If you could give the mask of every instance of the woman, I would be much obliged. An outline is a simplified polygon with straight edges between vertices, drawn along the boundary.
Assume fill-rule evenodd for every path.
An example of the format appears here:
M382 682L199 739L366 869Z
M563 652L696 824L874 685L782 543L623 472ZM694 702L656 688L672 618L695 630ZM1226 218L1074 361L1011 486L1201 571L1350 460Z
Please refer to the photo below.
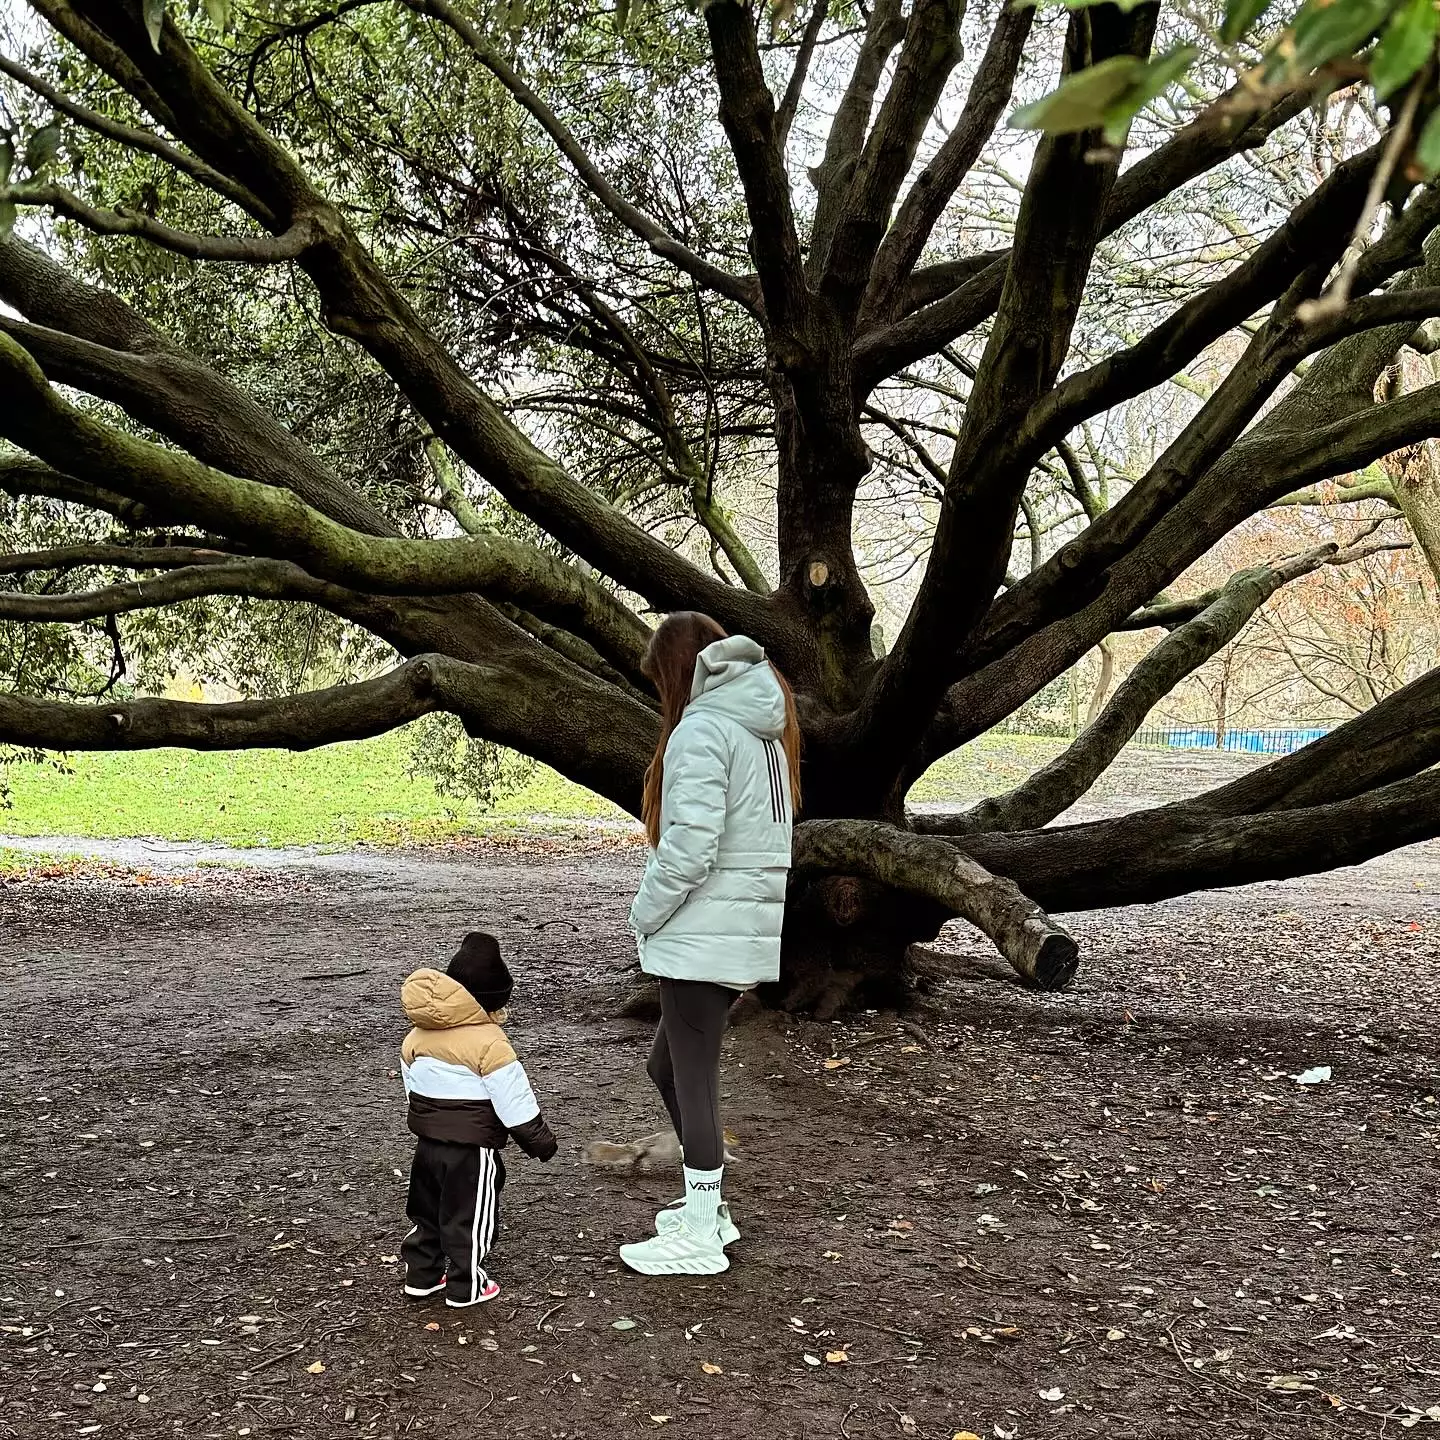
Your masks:
M661 699L662 731L645 783L642 812L652 851L630 914L643 970L659 979L662 1017L648 1065L683 1146L685 1198L657 1218L657 1236L620 1251L625 1264L644 1274L715 1274L729 1268L724 1246L739 1238L721 1197L724 1149L719 1110L719 1062L728 1011L738 993L779 977L781 932L799 778L800 735L791 691L754 641L727 635L715 621L692 612L669 615L652 638L643 668Z

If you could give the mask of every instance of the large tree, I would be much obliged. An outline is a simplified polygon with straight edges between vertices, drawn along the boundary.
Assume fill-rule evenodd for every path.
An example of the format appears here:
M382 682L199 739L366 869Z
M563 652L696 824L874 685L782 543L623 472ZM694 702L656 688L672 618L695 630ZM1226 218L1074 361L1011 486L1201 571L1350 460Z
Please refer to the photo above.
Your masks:
M658 724L641 665L650 614L696 608L761 641L798 688L807 758L782 1002L821 1008L895 998L907 947L963 914L1036 984L1064 984L1076 945L1048 916L1347 864L1440 832L1440 669L1407 683L1321 742L1197 799L1090 824L1044 828L1086 792L1161 698L1233 639L1281 584L1397 543L1401 512L1427 554L1440 543L1434 474L1374 484L1350 477L1440 433L1440 385L1396 383L1440 312L1440 188L1431 185L1434 7L1318 3L1237 40L1262 6L1230 6L1220 54L1179 46L1204 19L1150 5L968 14L963 0L820 0L798 15L722 0L687 9L421 0L169 8L160 0L34 0L1 59L15 132L0 153L0 421L4 535L0 628L17 640L0 706L0 742L37 750L324 745L448 712L472 735L525 752L634 811ZM115 693L136 616L170 614L219 644L239 625L308 615L400 662L346 683L218 705ZM906 793L933 762L1002 721L1120 629L1161 636L1067 752L1021 787L953 817L907 817ZM1189 598L1167 593L1196 561L1270 505L1310 503L1334 478L1380 511L1345 533ZM876 622L877 517L903 515L922 563L888 651ZM98 701L70 699L85 625L116 662ZM1259 67L1225 88L1237 56Z

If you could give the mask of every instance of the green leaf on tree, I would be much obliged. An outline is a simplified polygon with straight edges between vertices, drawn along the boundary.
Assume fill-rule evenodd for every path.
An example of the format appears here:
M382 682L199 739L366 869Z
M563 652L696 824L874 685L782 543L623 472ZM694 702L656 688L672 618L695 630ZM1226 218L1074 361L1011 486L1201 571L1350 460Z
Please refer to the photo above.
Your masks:
M1221 38L1226 43L1234 43L1247 33L1270 7L1272 0L1227 0L1221 31Z
M619 35L625 34L628 28L630 15L630 0L616 0L614 19L615 32Z
M1039 100L1019 108L1009 118L1011 128L1057 134L1075 133L1103 127L1108 112L1134 83L1145 62L1133 56L1122 55L1112 57L1077 72L1066 78L1056 90Z
M1416 146L1415 163L1424 173L1427 178L1433 178L1440 170L1440 106L1431 112L1422 129Z
M1200 54L1197 46L1182 46L1148 61L1134 85L1106 112L1103 137L1110 145L1118 145L1124 142L1131 120L1151 101L1163 93L1168 86L1187 72Z
M1411 80L1434 51L1440 13L1435 8L1434 0L1408 0L1390 21L1372 59L1371 78L1377 99L1384 100Z
M8 133L0 139L0 187L8 184L13 169L15 153L14 143L12 138Z
M0 200L0 240L8 239L13 231L17 215L15 203L5 198L4 200Z
M1050 134L1076 133L1094 129L1102 130L1108 143L1120 144L1135 115L1191 67L1199 52L1194 46L1184 46L1148 61L1131 56L1115 56L1071 75L1049 96L1015 111L1009 122L1012 128L1044 131Z
M211 25L218 31L223 34L229 31L232 15L230 0L204 0L204 8Z
M153 47L157 54L160 50L160 40L166 12L166 0L144 0L143 15L145 26Z
M31 134L25 146L24 161L30 178L37 179L57 158L63 137L63 128L53 121Z
M510 0L506 13L505 28L512 36L518 36L523 32L528 16L528 0Z
M1393 0L1307 0L1295 21L1289 41L1278 48L1267 70L1267 76L1287 70L1299 75L1307 75L1334 59L1352 56L1388 18L1394 6Z

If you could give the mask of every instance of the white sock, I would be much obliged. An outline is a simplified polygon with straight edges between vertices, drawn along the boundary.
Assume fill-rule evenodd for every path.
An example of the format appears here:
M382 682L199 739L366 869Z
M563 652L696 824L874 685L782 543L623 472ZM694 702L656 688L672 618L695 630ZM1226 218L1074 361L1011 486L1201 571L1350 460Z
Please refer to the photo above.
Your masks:
M721 1200L721 1189L724 1167L709 1171L699 1170L686 1166L684 1172L686 1194L685 1195L684 1222L696 1234L707 1236L718 1233L718 1210Z

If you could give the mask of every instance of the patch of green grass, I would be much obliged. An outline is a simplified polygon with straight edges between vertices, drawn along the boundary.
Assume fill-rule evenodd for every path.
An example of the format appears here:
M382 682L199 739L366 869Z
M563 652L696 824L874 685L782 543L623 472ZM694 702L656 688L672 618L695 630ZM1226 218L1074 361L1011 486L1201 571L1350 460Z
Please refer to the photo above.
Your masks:
M919 803L969 802L1008 791L1059 754L1071 742L1061 739L993 733L981 736L935 764L915 785L908 798Z
M395 844L439 841L536 815L567 819L619 816L615 807L547 770L539 770L523 789L505 798L489 818L472 806L441 800L428 780L406 778L406 738L400 733L299 754L263 750L215 754L173 750L75 755L72 775L37 766L11 766L12 809L0 813L0 834L105 838L149 837L240 846Z

